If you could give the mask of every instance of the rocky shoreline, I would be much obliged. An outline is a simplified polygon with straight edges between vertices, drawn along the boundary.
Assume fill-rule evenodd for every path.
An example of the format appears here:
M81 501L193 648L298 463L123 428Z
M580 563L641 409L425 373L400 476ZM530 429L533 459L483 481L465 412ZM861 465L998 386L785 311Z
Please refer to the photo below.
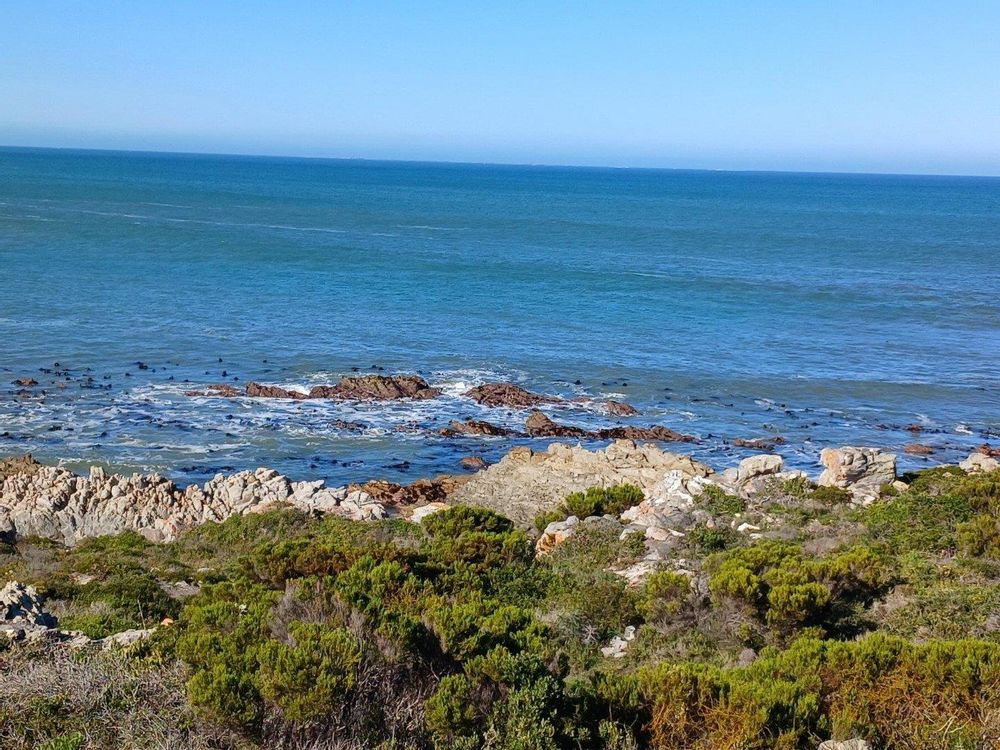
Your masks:
M11 542L19 538L40 537L71 545L87 538L136 530L155 543L173 540L185 530L201 524L282 507L318 514L331 513L355 520L421 517L431 510L457 504L484 506L527 526L540 513L554 508L566 495L592 488L634 484L646 498L625 525L662 528L684 535L680 528L697 519L670 518L670 514L712 485L726 492L748 498L762 491L767 482L810 478L802 471L785 471L782 456L761 453L742 460L738 466L718 470L689 457L627 439L616 439L601 451L556 442L540 453L518 446L492 467L469 463L478 470L472 475L419 479L407 485L378 480L330 488L322 481L294 481L269 468L218 475L202 485L193 484L183 488L158 474L114 475L95 465L85 477L59 467L43 466L28 455L0 460L0 540ZM854 503L869 505L897 481L895 455L874 448L848 447L824 450L820 457L824 469L814 483L846 490ZM985 445L960 464L969 473L992 471L1000 466L997 450Z

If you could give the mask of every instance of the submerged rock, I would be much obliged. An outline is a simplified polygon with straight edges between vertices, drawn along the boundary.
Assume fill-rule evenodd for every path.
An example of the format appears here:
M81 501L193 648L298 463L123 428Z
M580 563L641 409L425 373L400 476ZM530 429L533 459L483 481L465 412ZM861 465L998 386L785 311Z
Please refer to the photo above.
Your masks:
M914 443L909 443L904 448L904 453L911 455L932 455L936 451L932 447L924 444Z

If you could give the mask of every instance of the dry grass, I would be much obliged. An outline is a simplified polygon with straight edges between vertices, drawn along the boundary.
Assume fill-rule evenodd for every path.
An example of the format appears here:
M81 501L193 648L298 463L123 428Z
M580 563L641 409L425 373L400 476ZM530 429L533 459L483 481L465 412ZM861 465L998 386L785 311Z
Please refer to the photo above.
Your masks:
M26 750L45 747L72 750L197 750L246 749L252 747L224 731L201 722L187 705L184 688L185 673L182 666L175 662L155 666L119 653L75 653L65 647L17 648L0 654L0 746L8 750Z

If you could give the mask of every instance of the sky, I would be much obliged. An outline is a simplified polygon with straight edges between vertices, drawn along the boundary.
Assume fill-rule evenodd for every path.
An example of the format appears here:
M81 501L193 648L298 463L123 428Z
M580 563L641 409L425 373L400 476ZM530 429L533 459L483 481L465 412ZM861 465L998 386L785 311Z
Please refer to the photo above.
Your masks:
M595 2L354 2L145 0L73 2L33 0L0 4L0 145L12 145L427 160L690 168L969 174L1000 175L1000 2L853 0Z

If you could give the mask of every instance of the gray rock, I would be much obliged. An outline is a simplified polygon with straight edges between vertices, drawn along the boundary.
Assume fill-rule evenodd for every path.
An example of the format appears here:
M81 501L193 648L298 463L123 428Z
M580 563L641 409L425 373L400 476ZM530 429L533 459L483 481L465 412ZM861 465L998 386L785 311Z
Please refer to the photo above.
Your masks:
M985 473L995 471L1000 468L1000 462L995 458L986 455L980 452L973 452L966 459L959 463L959 467L970 474Z
M878 497L880 487L885 484L890 484L896 480L896 456L874 448L845 446L841 448L826 448L821 453L821 462L825 468L818 480L818 484L848 489L856 499L862 502L870 502Z
M844 741L828 740L823 742L818 746L818 750L871 750L871 746L866 740L855 738Z

